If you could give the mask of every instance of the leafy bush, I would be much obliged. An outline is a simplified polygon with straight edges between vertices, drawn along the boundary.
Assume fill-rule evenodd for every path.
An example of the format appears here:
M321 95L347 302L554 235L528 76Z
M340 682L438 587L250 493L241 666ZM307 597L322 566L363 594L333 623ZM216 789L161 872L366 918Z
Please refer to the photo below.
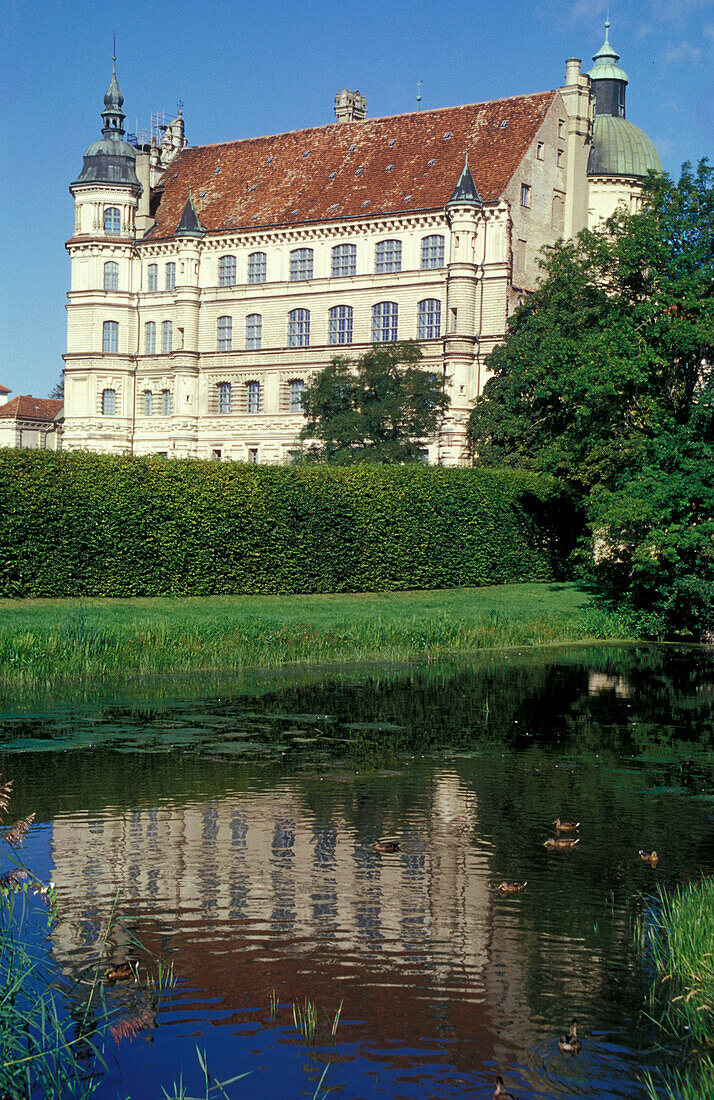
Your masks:
M7 597L199 595L241 593L295 593L422 589L546 579L563 570L572 524L573 510L550 478L511 470L451 469L417 466L275 467L199 461L7 449L0 451L0 595Z

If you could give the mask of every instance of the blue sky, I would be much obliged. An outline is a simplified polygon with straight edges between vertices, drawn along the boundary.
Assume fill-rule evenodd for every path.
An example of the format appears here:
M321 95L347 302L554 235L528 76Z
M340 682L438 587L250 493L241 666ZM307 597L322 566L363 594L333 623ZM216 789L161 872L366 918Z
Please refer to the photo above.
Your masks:
M343 86L364 92L370 117L416 109L417 80L422 79L423 108L446 106L554 88L563 83L565 58L578 55L587 69L602 40L607 0L451 0L364 0L355 6L315 0L290 5L273 0L245 3L238 0L125 0L121 3L3 0L0 38L2 138L2 236L5 256L1 268L0 382L18 393L45 396L59 378L66 336L65 304L70 268L63 244L73 230L73 207L67 184L79 174L84 149L100 135L102 100L111 73L112 33L117 35L117 71L129 128L148 128L151 111L173 112L181 98L190 144L214 142L332 122L334 93ZM629 76L627 117L652 137L666 170L676 175L683 160L712 156L714 129L714 0L611 0L611 39Z

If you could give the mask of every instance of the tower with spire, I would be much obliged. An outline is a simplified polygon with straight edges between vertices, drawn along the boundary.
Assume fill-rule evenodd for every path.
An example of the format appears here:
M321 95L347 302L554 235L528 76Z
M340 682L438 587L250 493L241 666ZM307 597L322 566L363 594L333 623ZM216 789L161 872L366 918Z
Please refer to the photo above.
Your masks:
M71 287L68 297L68 343L65 357L66 397L65 444L71 447L86 431L87 421L102 423L98 449L112 451L129 449L134 402L134 360L137 326L135 299L139 269L134 252L136 213L142 190L136 171L137 151L125 140L123 98L117 81L115 57L110 82L103 100L101 138L90 145L84 154L82 170L70 187L75 206L74 232L67 244L71 265ZM112 406L116 416L101 421L102 409Z

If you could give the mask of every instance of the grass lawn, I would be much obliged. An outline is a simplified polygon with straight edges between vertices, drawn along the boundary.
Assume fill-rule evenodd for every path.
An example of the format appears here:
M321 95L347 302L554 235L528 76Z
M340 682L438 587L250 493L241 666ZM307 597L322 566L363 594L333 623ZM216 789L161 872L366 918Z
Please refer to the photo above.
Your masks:
M189 671L271 667L293 663L409 658L473 652L486 647L634 637L634 625L627 617L598 606L587 587L570 583L525 583L470 589L369 594L292 596L237 596L193 598L0 600L0 683L30 686L84 678Z

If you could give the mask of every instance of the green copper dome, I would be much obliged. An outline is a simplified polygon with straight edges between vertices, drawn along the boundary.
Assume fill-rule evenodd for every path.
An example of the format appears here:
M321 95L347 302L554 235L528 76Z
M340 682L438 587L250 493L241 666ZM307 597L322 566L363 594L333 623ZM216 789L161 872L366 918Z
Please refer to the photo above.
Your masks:
M645 178L650 169L661 172L662 166L657 150L649 138L637 127L625 119L607 114L597 115L594 120L592 144L587 170L589 176L631 176Z

